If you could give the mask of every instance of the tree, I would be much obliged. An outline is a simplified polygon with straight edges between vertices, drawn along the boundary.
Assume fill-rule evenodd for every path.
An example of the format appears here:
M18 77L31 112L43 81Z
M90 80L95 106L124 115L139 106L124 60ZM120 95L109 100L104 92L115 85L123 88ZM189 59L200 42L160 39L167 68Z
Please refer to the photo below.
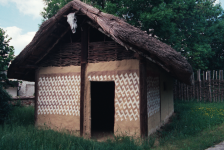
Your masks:
M211 69L224 69L223 60L222 43L222 39L223 33L217 34L220 30L220 28L224 28L223 19L222 15L223 11L222 7L218 4L219 5L214 5L214 0L156 0L158 1L150 0L93 0L88 2L95 6L99 8L103 11L120 17L124 19L129 23L141 29L154 36L163 42L169 45L188 59L194 70L200 69L204 70ZM48 16L52 16L58 11L55 11L58 7L54 6L57 4L62 8L64 4L59 0L54 0L47 4L44 14L52 14ZM213 60L215 57L219 56L219 61L215 65ZM210 35L217 35L214 37ZM51 11L49 10L54 10L55 12ZM45 19L47 19L45 15Z
M43 0L44 4L45 2L46 7L44 7L44 11L42 13L41 11L41 15L43 16L43 21L44 21L54 16L58 11L59 10L65 5L69 2L73 0Z
M10 84L9 80L8 80L5 72L7 71L10 61L12 61L14 54L14 48L11 46L9 46L10 38L9 40L7 35L6 35L4 30L0 28L0 124L4 123L4 122L8 115L11 109L9 104L8 103L9 100L11 100L11 98L9 94L3 89L3 86L5 86L8 84Z
M7 36L4 30L0 28L0 79L1 83L0 81L0 86L3 86L9 82L6 75L6 71L8 70L9 63L13 60L14 56L14 50L13 46L9 46L9 41L10 43L11 38L8 39L8 34Z
M224 34L224 21L222 16L221 19L214 24L207 32L208 36L211 37L211 41L210 44L211 48L214 53L215 54L211 56L208 61L210 62L208 68L211 70L216 70L223 69L224 61L224 38L222 38Z
M214 46L212 47L211 45L215 38L209 35L211 35L210 31L215 32L219 32L216 24L219 24L219 28L222 24L218 23L222 20L221 15L223 14L223 10L220 5L213 5L214 1L208 0L161 0L157 1L149 0L134 0L136 1L128 0L122 1L116 0L112 0L107 3L105 10L110 13L113 13L121 17L124 17L129 23L146 31L153 36L156 36L160 40L169 45L188 59L194 70L201 69L203 70L212 69L212 65L213 61L211 61L216 55L220 55L218 50ZM220 69L224 68L224 64L219 64ZM155 29L151 33L149 29ZM221 33L218 37L222 39ZM114 13L115 7L116 11Z

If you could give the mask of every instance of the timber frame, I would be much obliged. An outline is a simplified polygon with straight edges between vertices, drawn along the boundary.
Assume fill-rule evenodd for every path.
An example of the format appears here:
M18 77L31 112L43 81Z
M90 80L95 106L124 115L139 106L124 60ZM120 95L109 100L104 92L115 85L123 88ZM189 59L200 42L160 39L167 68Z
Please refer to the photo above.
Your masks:
M147 70L146 72L146 60L143 59L145 58L140 57L139 69L140 73L140 78L139 76L140 80L140 125L141 137L147 137L148 133L148 127L147 110L147 89L146 74Z

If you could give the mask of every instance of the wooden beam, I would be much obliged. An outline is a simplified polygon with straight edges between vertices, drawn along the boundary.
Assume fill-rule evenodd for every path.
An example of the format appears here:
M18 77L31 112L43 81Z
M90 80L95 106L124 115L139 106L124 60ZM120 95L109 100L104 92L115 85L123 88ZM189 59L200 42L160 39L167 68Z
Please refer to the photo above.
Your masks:
M39 73L39 69L36 69L35 72L35 112L34 117L35 123L36 125L37 117L37 113L38 109L37 111L38 105L37 107L38 93L38 83Z
M45 51L43 55L34 63L36 64L38 63L48 54L54 47L61 39L61 37L62 39L64 35L68 32L70 28L69 27L66 29L65 30L61 35L51 47Z
M84 24L82 27L83 30L81 32L81 82L80 105L80 136L83 136L84 130L84 115L87 115L85 114L84 113L84 108L85 98L84 100L85 92L85 78L86 68L88 61L88 29L87 24Z
M141 137L145 138L148 134L148 125L147 108L147 84L146 79L147 77L146 72L147 74L146 67L146 59L145 61L143 57L141 57L139 63L140 83L140 125Z

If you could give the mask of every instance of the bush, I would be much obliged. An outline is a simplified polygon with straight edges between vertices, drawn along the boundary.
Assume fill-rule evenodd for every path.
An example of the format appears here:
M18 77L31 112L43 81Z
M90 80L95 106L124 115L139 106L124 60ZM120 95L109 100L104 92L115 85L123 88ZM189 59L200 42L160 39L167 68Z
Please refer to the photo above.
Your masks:
M11 110L11 105L7 102L11 100L11 96L0 86L0 124L3 124L9 114Z

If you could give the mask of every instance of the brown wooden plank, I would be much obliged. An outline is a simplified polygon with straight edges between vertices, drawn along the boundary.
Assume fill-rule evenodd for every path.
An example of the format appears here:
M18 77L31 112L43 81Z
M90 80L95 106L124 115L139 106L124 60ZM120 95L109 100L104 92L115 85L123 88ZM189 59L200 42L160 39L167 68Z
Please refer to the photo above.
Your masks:
M220 70L221 72L220 76L221 74L221 82L220 80L221 84L221 102L223 102L223 70Z
M87 25L84 24L82 27L83 31L82 29L81 36L81 85L80 102L80 136L83 136L84 130L84 104L85 88L85 76L86 68L88 57L88 29Z
M81 33L81 63L87 63L88 55L88 28L86 24L84 24L82 28L83 29Z
M37 108L38 93L38 83L39 73L39 69L36 69L35 72L35 114L34 115L35 123L36 125L37 117L37 110L38 106Z
M84 98L85 90L84 92L85 88L85 75L86 67L86 63L82 63L81 66L81 88L80 103L80 136L83 136L83 132L84 126L83 128L84 120Z
M218 99L221 103L221 93L220 89L221 81L221 70L219 70L219 74L218 87Z
M144 137L148 135L148 125L147 108L147 86L146 77L147 79L146 74L146 61L141 58L140 59L139 67L140 71L140 125L141 137Z
M211 103L212 101L211 88L211 71L208 71L208 80L209 92L208 90L209 94L209 98L208 98Z
M215 101L215 94L214 93L215 89L214 84L215 86L215 70L213 70L213 74L212 83L213 90L212 91L212 99L214 103Z

